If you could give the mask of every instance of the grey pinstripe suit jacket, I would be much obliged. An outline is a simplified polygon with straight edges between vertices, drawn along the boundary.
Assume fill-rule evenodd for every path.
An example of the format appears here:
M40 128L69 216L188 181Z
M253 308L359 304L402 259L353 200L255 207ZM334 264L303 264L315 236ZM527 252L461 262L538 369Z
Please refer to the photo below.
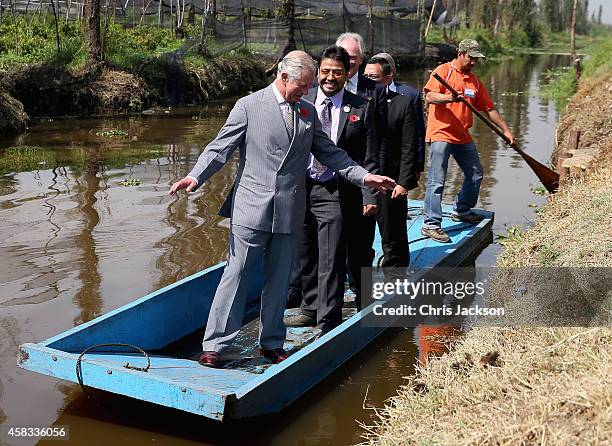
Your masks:
M231 218L233 224L257 230L275 233L291 233L301 231L304 217L306 196L305 183L308 155L311 151L316 158L350 182L361 187L367 171L358 165L342 150L337 148L323 131L314 106L302 99L297 103L294 123L295 135L291 143L289 139L276 97L271 85L237 101L226 122L215 139L205 148L189 175L196 178L200 186L226 163L235 149L239 149L240 161L233 193L228 199L231 203Z

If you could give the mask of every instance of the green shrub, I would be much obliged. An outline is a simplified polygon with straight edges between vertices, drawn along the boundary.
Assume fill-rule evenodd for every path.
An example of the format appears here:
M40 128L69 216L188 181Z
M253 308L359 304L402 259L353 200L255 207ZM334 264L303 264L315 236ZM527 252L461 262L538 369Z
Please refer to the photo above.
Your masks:
M44 21L37 18L33 20L29 17L18 16L15 23L11 15L5 15L0 22L0 69L12 69L24 64L45 63L66 66L82 66L84 62L84 33L79 21L59 21L58 25L60 37L60 51L57 50L55 23L53 19ZM112 21L101 26L102 43L107 61L113 66L120 69L132 70L162 54L176 50L184 44L186 38L199 40L199 26L186 24L184 28L185 39L177 39L170 28L159 28L155 25L146 25L129 28Z
M82 49L82 32L78 22L70 22L61 21L58 25L60 37L60 48L58 53L57 46L55 24L53 20L42 21L38 19L31 22L26 17L18 16L15 21L10 16L5 16L0 23L0 69L14 68L24 64L39 63L46 63L64 65L69 65L76 59L78 59Z
M541 91L541 96L553 99L559 109L563 109L576 89L573 67L564 67L554 70L550 70L546 73L547 83ZM585 49L589 56L585 61L583 65L582 79L586 79L591 78L612 70L612 63L610 59L610 54L612 54L612 40L608 39L594 43Z

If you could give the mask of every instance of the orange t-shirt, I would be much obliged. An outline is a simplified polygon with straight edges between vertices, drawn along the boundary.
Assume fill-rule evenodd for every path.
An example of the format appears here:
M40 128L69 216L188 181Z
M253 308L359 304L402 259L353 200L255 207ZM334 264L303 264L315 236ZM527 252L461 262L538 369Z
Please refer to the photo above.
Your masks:
M443 141L455 144L465 144L473 141L468 131L473 123L473 113L463 102L452 102L444 104L430 104L429 108L426 135L426 142ZM450 63L445 63L437 67L434 72L444 79L479 111L487 111L494 108L494 104L484 86L474 73L463 73ZM447 89L438 81L432 75L424 88L425 94L430 91L444 94L448 93Z

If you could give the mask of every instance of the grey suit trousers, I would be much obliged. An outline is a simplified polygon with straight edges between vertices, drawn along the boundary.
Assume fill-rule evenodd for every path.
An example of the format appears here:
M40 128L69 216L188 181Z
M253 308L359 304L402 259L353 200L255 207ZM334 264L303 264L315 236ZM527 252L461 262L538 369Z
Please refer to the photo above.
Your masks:
M296 249L296 234L282 234L256 230L241 226L232 225L230 231L228 260L219 285L216 291L209 315L202 346L204 351L215 351L221 353L230 345L237 335L242 325L250 281L254 275L263 274L262 286L259 342L261 347L265 349L282 348L286 335L286 330L283 320L287 290Z

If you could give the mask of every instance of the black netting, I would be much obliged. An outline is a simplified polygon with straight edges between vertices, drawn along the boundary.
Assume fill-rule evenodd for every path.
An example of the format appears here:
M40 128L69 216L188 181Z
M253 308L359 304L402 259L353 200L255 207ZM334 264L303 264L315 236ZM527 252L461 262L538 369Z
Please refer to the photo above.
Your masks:
M243 45L250 47L253 51L271 55L277 54L287 46L290 33L290 23L293 23L293 35L296 46L313 54L334 43L337 36L344 32L357 32L363 36L368 49L372 48L374 52L383 51L394 53L412 53L418 50L420 21L416 13L418 0L373 0L372 27L369 22L367 1L363 0L325 1L311 0L294 0L294 21L277 17L280 1L251 0L102 0L102 16L112 16L115 20L128 26L136 26L144 24L169 27L177 23L177 8L183 24L190 23L198 27L205 22L208 49L213 54ZM59 16L63 19L83 19L83 1L60 0L53 3ZM14 0L15 7L20 13L47 15L51 10L51 0ZM424 0L425 11L431 9L434 0ZM442 7L438 6L434 18L442 12ZM369 30L374 29L372 37ZM203 14L208 19L203 21Z

